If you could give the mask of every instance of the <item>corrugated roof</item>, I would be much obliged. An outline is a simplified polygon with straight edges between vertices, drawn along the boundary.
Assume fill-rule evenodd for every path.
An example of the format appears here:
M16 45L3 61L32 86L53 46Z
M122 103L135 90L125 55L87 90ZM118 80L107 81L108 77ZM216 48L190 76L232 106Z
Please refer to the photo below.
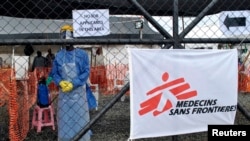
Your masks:
M7 17L3 16L5 17L0 17L4 22L0 22L0 27L2 27L0 31L0 38L3 39L56 39L60 37L59 35L61 26L65 24L72 24L72 20L55 20L35 19L19 18ZM141 20L140 17L136 17L132 16L133 17L110 16L109 20L110 24L110 35L105 36L101 38L117 38L124 39L135 38L139 38L139 29L135 29L135 21ZM144 25L142 31L144 38L162 38L162 36L158 33L154 31L149 27L148 23L145 19L144 21ZM90 38L96 38L92 37L88 37ZM101 37L96 37L97 39ZM11 26L8 24L11 23Z

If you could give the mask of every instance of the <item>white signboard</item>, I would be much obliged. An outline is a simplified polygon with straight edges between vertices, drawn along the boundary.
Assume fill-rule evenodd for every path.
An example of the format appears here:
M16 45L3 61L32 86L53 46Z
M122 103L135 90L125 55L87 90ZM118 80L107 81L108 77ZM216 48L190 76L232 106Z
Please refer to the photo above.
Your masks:
M129 49L129 58L130 90L130 102L131 122L130 139L146 138L168 136L207 131L208 125L215 124L234 124L237 107L238 86L237 49L227 50L191 50L175 49L171 50L153 49Z
M250 11L246 10L244 11L227 11L221 12L220 17L220 29L224 35L241 35L250 34L250 22L248 17L250 16Z
M107 9L98 9L96 10L73 10L72 15L73 13L73 24L74 32L73 30L74 37L80 37L97 36L101 36L110 34L109 15L109 10Z

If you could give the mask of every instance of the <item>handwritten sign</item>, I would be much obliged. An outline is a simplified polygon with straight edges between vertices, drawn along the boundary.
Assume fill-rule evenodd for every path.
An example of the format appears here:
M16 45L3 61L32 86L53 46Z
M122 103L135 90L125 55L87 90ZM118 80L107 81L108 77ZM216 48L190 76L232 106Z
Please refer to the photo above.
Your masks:
M74 32L73 30L74 37L80 37L97 36L101 36L110 34L109 17L109 10L107 9L98 9L96 10L74 10L72 11L73 17L73 24Z

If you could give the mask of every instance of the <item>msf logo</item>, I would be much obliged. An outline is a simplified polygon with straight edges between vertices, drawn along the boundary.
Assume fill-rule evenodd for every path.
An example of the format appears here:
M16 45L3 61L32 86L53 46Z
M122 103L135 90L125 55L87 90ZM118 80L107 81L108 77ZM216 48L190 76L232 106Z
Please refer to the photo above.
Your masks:
M152 112L154 116L157 116L162 113L166 111L167 111L173 107L172 102L168 99L166 99L165 104L161 110L159 110L157 109L163 94L163 90L165 89L169 89L169 90L174 96L178 100L184 100L197 96L197 92L196 90L186 91L191 88L189 84L185 82L184 78L180 78L167 82L168 78L169 80L169 75L166 71L162 76L162 79L165 83L159 86L158 86L147 92L147 95L153 96L152 97L140 103L140 106L139 115L143 116L144 115L148 113ZM173 88L168 88L171 87Z

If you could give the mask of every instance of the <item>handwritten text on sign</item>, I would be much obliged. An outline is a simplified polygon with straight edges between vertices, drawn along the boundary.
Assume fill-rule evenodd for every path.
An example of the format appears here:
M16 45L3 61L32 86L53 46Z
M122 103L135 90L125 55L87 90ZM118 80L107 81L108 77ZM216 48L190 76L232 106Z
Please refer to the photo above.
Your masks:
M74 33L74 37L78 37L95 36L100 36L107 35L110 33L109 22L109 10L105 9L101 9L103 10L73 10L73 23Z

